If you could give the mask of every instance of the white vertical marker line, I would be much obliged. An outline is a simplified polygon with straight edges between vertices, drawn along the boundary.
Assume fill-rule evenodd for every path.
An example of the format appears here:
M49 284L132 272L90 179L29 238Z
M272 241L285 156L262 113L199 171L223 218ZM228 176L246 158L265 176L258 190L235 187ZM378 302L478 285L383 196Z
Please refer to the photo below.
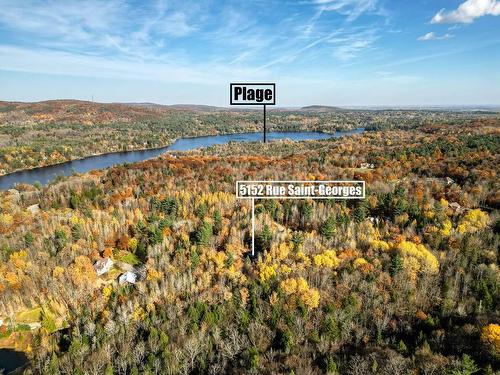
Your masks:
M255 249L255 222L254 203L254 198L252 198L252 236L252 257L254 257Z

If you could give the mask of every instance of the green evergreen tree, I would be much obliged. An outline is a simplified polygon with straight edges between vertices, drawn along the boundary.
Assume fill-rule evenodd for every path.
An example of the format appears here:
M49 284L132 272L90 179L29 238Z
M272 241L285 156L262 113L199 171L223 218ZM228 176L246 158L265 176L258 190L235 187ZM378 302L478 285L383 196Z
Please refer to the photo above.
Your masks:
M391 264L390 273L393 277L403 269L403 259L400 254L396 254L392 257Z
M221 232L222 228L222 218L221 214L219 210L216 210L213 214L213 233L214 235L218 235Z
M292 238L291 240L294 245L294 250L297 252L304 242L305 238L304 233L300 231L295 231L292 236Z
M207 205L203 203L198 206L195 211L196 216L197 216L201 219L203 219L204 218L206 214L208 209Z
M160 347L165 350L167 350L168 349L169 337L166 332L162 331L159 336L160 342Z
M56 252L59 252L66 246L67 242L67 237L66 233L62 230L55 230L54 235L54 245Z
M257 243L256 243L258 251L262 251L269 250L271 245L273 235L268 225L266 224L265 223L262 230L257 237Z
M330 216L320 227L319 231L322 236L329 240L333 238L336 228L336 221L334 217Z
M28 247L32 245L34 241L34 237L32 233L33 232L27 232L24 237L25 245Z
M397 351L401 354L403 354L403 355L407 353L407 347L404 342L403 340L400 340L397 347Z
M212 237L213 230L212 225L211 223L207 221L203 221L203 222L198 228L196 231L195 235L196 243L203 246L208 246Z
M480 371L480 370L473 360L469 355L465 354L463 354L461 360L450 370L449 374L452 375L471 375L476 373Z
M105 370L104 375L112 375L114 374L113 367L112 365L108 363Z
M82 238L83 236L83 226L79 223L75 224L71 227L71 233L74 240L76 241Z
M54 353L53 352L49 363L49 373L55 375L59 374L59 361L57 355Z
M406 211L407 207L407 203L405 199L403 198L398 198L394 206L393 213L394 211L394 216L397 216L402 214Z
M312 217L313 213L313 207L311 203L307 202L304 202L300 207L301 223L303 228L306 224L307 224L311 222Z
M332 356L328 356L326 360L326 371L328 375L338 375L339 373L338 367L337 364Z
M366 203L362 202L363 203L358 204L354 211L354 218L357 223L359 223L363 222L366 218L368 212L367 208Z

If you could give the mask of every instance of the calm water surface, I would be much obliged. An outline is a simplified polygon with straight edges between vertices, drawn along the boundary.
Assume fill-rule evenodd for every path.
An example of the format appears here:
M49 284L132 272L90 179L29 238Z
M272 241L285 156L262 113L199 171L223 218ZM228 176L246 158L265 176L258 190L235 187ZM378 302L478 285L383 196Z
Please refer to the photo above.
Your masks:
M84 173L96 169L101 169L120 164L137 162L156 157L168 151L186 151L204 147L232 142L253 142L262 140L262 133L244 133L240 134L220 135L180 139L171 145L166 147L151 150L137 151L118 152L102 155L92 156L56 165L16 172L0 177L0 189L3 190L11 188L18 183L34 184L36 182L45 185L58 176L66 176L76 173ZM296 141L326 139L361 133L364 129L360 128L349 132L338 132L331 134L316 132L271 132L267 134L268 140L289 139Z
M22 352L17 352L13 350L7 349L0 349L0 373L7 374L17 369L25 366L28 362L26 355Z

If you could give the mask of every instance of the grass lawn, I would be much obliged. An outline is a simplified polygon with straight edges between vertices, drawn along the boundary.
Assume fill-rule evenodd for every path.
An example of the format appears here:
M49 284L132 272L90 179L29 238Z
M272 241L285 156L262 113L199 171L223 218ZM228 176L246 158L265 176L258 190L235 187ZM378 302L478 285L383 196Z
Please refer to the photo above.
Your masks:
M32 309L23 311L18 314L15 318L15 322L18 323L28 323L39 322L42 310L42 308L41 307L37 307Z
M128 251L123 250L119 250L115 256L115 259L119 261L130 264L130 265L135 266L141 263L135 254L132 253Z
M30 325L26 324L18 324L15 329L17 331L29 331L31 330Z

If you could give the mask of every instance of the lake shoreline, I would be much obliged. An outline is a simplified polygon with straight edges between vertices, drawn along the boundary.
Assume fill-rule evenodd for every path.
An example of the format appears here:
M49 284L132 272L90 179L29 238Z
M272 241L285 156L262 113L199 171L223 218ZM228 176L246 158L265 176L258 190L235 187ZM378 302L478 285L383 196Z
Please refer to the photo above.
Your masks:
M145 148L129 149L124 150L90 154L89 155L72 158L59 162L47 164L47 165L24 168L18 168L7 173L0 173L0 177L8 176L19 172L30 171L59 165L89 158L103 156L123 152L132 152L149 151L158 150L169 147L179 140L182 139L190 139L203 137L231 135L238 134L256 134L261 132L257 132L231 133L215 133L191 136L186 136L174 138L171 139L171 143L156 147ZM327 134L335 134L341 132L351 132L360 129L365 129L363 128L357 128L349 130L341 130L334 133L320 130L294 130L276 131L268 130L268 132L288 132L292 133L311 132Z
M22 374L23 369L27 368L30 364L29 359L24 351L20 351L13 349L0 349L0 372L7 374Z
M194 145L188 149L169 149L182 141L207 139L213 137L241 137L247 139L237 139L233 142L259 142L259 139L249 139L262 132L245 132L243 133L220 133L208 135L192 136L173 138L169 144L158 147L108 152L90 155L72 159L62 162L45 165L36 167L20 169L0 176L0 191L15 188L15 185L25 183L33 185L37 182L47 186L48 181L31 180L27 182L23 180L23 174L36 173L41 173L58 167L66 173L59 174L63 176L72 175L71 170L75 173L84 173L94 169L104 169L114 165L131 163L151 159L169 151L187 151L205 147L210 147L211 145L228 143L234 141L229 139L222 143L218 142L208 144ZM130 155L132 157L138 153L151 153L151 157L146 157L139 160L135 160L129 161L125 160L110 165L98 166L94 168L81 171L75 169L78 165L68 168L65 166L74 163L90 161L97 159L115 156L125 158ZM356 129L337 131L333 133L321 131L272 131L267 133L272 137L273 134L289 134L306 135L324 135L320 139L319 137L291 139L295 141L300 141L326 139L330 136L338 138L344 135L352 135L362 133L365 128L354 128ZM2 187L2 180L16 179L18 175L20 180ZM52 180L57 178L58 174L52 175ZM287 136L277 139L283 139ZM271 137L270 141L274 140Z
M64 161L48 164L47 165L16 169L8 173L0 174L0 178L6 176L21 172L32 171L49 167L60 165L71 162L76 161L82 160L94 157L104 156L117 153L124 152L135 152L146 151L157 150L171 146L174 143L179 139L185 139L183 138L176 138L172 139L172 143L168 144L168 145L150 148L130 149L119 151L115 151L99 153L91 154L84 156L68 159Z

